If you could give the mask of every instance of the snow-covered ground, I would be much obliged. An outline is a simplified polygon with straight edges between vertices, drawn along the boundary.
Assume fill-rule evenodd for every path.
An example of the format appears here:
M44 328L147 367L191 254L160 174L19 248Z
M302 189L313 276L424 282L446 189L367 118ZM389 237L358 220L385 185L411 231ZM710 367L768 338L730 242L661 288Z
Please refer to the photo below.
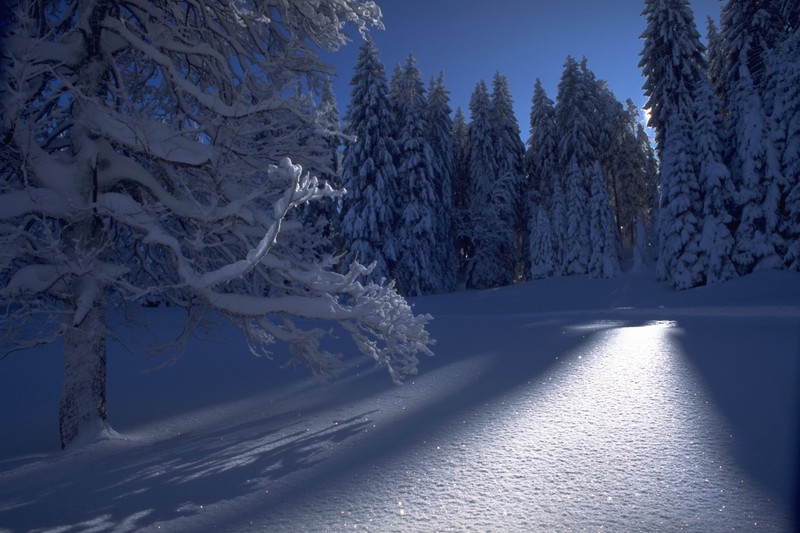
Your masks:
M419 377L399 387L362 357L349 357L339 380L321 386L301 370L278 368L283 355L279 348L273 361L252 357L236 333L225 328L212 331L210 339L198 339L173 366L145 372L165 361L111 346L108 415L119 437L59 452L56 419L61 364L58 345L0 360L0 530L105 531L163 530L288 531L561 531L565 530L654 531L792 531L798 524L794 503L798 470L798 407L800 384L800 273L763 272L722 285L675 293L652 281L652 273L626 274L610 281L572 278L534 282L500 289L414 299L415 311L432 313L431 331L438 340L435 358L422 360ZM157 330L173 321L171 311L151 310Z

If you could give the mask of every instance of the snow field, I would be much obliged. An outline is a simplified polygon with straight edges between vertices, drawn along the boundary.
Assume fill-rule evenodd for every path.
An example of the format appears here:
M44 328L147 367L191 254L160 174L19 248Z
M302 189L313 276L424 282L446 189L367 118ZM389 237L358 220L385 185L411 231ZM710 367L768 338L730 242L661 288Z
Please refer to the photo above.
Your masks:
M110 421L121 436L60 453L53 414L44 425L39 419L56 409L57 392L45 389L58 380L58 354L38 353L3 361L0 376L4 406L34 385L42 389L20 417L7 409L0 420L4 437L0 457L0 527L10 530L93 531L169 530L286 531L381 531L722 530L789 531L794 523L791 507L797 468L798 362L800 343L800 275L783 272L765 272L719 286L677 293L651 281L651 273L601 280L578 278L549 280L489 291L472 291L415 299L415 311L433 313L432 332L438 340L435 358L422 360L420 375L399 388L364 358L346 358L341 379L321 386L302 372L279 368L281 351L273 363L247 355L245 343L226 328L212 333L217 342L198 341L171 367L141 374L154 361L113 348L109 388Z

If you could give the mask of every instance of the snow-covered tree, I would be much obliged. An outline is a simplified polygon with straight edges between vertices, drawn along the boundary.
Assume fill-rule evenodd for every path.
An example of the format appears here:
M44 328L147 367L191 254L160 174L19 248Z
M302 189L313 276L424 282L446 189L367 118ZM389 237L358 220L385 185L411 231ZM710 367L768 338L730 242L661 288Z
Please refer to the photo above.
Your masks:
M535 83L530 116L530 133L524 158L525 169L528 185L527 199L529 216L529 251L532 277L536 279L561 273L560 252L564 239L562 238L564 209L562 188L560 183L561 177L558 161L558 130L555 117L555 107L553 102L547 95L538 77ZM536 256L540 253L545 254L542 258Z
M565 178L560 172L553 183L550 213L550 225L552 234L554 259L555 263L554 275L568 275L565 259L568 242L567 235L568 222L567 224L567 215L568 211L566 205L567 200L565 192L567 186L563 182Z
M458 106L454 116L452 133L453 147L452 203L455 220L455 233L457 256L457 262L459 275L463 273L472 254L472 249L468 214L469 210L470 186L469 163L470 154L469 131L462 109Z
M64 337L65 379L59 414L62 445L107 428L105 380L108 307L137 306L153 295L187 310L186 336L209 307L243 329L256 352L275 340L287 342L294 357L322 375L333 371L339 359L320 345L326 331L308 328L291 317L337 321L361 350L388 367L395 380L415 371L417 353L428 353L427 317L417 316L391 287L360 282L369 269L354 262L343 275L328 269L332 261L308 262L302 228L284 222L289 211L299 204L336 194L286 159L273 166L276 136L263 134L272 114L294 108L288 94L300 78L311 79L323 71L311 45L334 48L345 42L342 23L379 24L379 11L372 2L337 0L256 3L197 0L193 2L21 1L3 44L5 83L0 89L4 171L0 189L0 304L5 310L2 341L8 351Z
M635 241L636 231L636 219L648 220L653 206L653 195L657 193L651 189L656 187L657 177L651 166L652 149L646 133L642 130L640 138L639 109L628 99L626 109L622 113L615 114L616 126L613 142L609 147L604 167L604 173L608 174L607 182L616 218L620 228L620 237L626 246L632 246Z
M724 55L724 51L722 47L722 40L713 18L709 16L707 19L707 29L706 40L707 44L706 51L706 58L708 78L712 85L718 98L724 98L723 89L720 85L722 74Z
M355 261L377 263L371 277L378 282L381 278L392 279L394 265L398 257L395 231L399 207L398 181L395 162L398 151L394 137L394 115L391 108L385 71L377 48L371 39L367 38L361 47L351 84L351 100L346 113L346 132L353 140L345 145L342 172L343 183L348 193L342 202L342 219L340 231L345 251L345 265Z
M536 78L530 116L530 132L525 155L525 168L528 178L530 192L529 199L530 204L535 205L541 204L549 211L555 182L558 172L558 131L555 118L555 109L554 102L548 97L540 79Z
M394 101L398 133L398 153L397 157L398 189L400 209L396 231L398 256L394 274L401 293L412 296L442 291L443 266L438 260L439 233L437 208L439 203L437 199L432 150L428 140L428 124L426 116L426 101L422 79L413 56L409 55L403 69L396 75Z
M780 157L781 172L784 180L784 217L781 227L781 233L786 245L786 252L784 256L785 267L800 271L800 65L796 59L800 53L800 30L797 19L800 8L795 5L794 21L788 14L791 2L786 2L787 23L792 30L770 58L767 72L772 82L768 89L772 94L772 123Z
M718 73L723 102L730 112L735 115L736 111L732 104L740 80L747 84L752 84L752 88L758 96L763 98L768 81L766 73L768 56L785 34L785 27L780 0L728 0L722 8L720 18L721 29L719 35L722 52L719 66L714 65L714 71Z
M707 262L706 283L725 281L736 276L736 270L731 258L735 239L730 230L733 219L732 215L734 191L729 172L723 160L720 136L721 130L719 104L713 93L711 84L702 79L695 92L694 101L694 125L692 133L693 149L693 156L703 199L703 215L702 235L700 245Z
M391 76L389 79L389 100L394 119L391 125L392 129L392 134L396 139L399 134L400 125L401 119L401 112L399 106L401 99L402 86L401 82L403 75L403 69L399 63L394 66ZM399 162L396 162L396 166L398 166Z
M492 138L492 120L490 114L490 96L485 83L482 79L476 86L471 96L469 105L471 117L468 130L469 136L469 149L468 168L470 180L468 196L469 210L474 213L481 210L485 204L497 175Z
M496 191L496 198L503 199L493 206L502 222L511 226L515 234L513 245L515 252L515 279L527 275L526 263L528 259L528 247L527 225L526 178L523 167L525 147L521 140L519 126L513 110L513 100L506 77L498 72L493 76L491 101L490 102L494 148L498 178L496 189L501 186L507 189L502 191Z
M770 119L772 103L767 98L770 81L767 71L768 57L784 34L784 29L779 2L766 0L756 2L729 0L723 7L721 15L721 45L724 51L720 75L720 84L727 113L727 136L731 149L728 155L728 165L736 187L737 221L733 259L740 274L745 274L759 268L772 268L781 266L784 243L780 235L781 199L785 187Z
M603 174L598 161L593 166L591 178L589 236L591 254L589 259L588 270L591 276L599 278L609 278L617 275L620 271L619 258L619 247L617 225L616 220L609 204L606 183L606 179Z
M631 270L634 272L639 272L645 270L648 260L648 244L647 229L645 224L641 218L637 218L635 226L636 230L634 242L633 263Z
M429 86L426 113L428 124L428 140L432 150L432 165L436 190L436 209L437 261L441 269L440 287L443 292L455 290L457 281L456 242L457 229L454 213L454 174L455 170L454 149L454 124L450 116L452 111L449 104L449 93L444 84L444 76L442 72L438 77L431 80Z
M482 80L477 84L470 101L471 120L469 130L470 156L469 160L470 194L468 211L470 236L474 251L466 286L472 288L487 288L510 284L514 280L515 268L515 230L513 224L514 186L511 175L499 173L494 144L490 97L485 84Z
M534 219L531 225L529 248L530 252L530 275L532 279L542 279L550 277L558 273L557 267L553 234L550 220L550 216L543 206L533 207L532 211Z
M781 250L783 243L779 230L780 219L781 175L776 148L772 141L762 100L749 80L746 68L742 68L736 89L730 96L730 117L736 117L731 137L736 142L731 167L737 189L738 223L735 233L733 260L739 273L745 274L760 268L776 268L781 266Z
M564 174L566 221L564 240L565 246L562 255L564 270L569 275L578 275L587 273L591 250L589 239L589 216L590 180L594 163L600 161L595 148L597 141L592 121L595 112L592 81L587 77L573 57L566 57L564 68L558 87L558 96L556 108L556 122L558 129L559 144L558 148L559 166Z
M326 78L321 89L322 93L318 105L311 101L312 125L308 138L298 152L309 152L308 161L302 161L305 169L336 188L341 188L341 159L339 149L341 145L339 113L331 80ZM337 230L339 218L338 212L340 197L306 203L303 207L300 215L305 226L314 226L324 237L321 242L329 252L333 248L333 238Z
M647 28L643 34L644 44L640 65L646 78L644 88L648 98L647 108L650 112L650 124L656 131L656 149L661 159L660 186L661 198L658 224L659 258L656 271L659 279L670 280L675 288L689 288L705 283L709 256L701 247L703 224L703 185L700 181L692 124L697 120L698 114L708 110L701 107L708 102L697 93L708 95L710 85L706 73L705 53L687 0L648 0L644 13L647 17Z
M566 168L566 180L565 201L566 205L564 243L562 254L563 272L568 275L576 275L587 274L590 256L589 213L589 204L590 198L585 186L585 175L582 168L578 165L577 156L573 154Z
M654 129L657 153L660 158L663 148L663 140L670 115L682 110L691 110L690 100L691 93L705 69L705 50L701 42L688 0L647 0L643 15L647 17L647 26L642 35L644 44L639 65L645 77L644 88L648 101L645 107L649 113L648 125Z
M700 191L691 155L686 149L690 127L683 113L674 113L665 128L661 166L662 180L661 202L658 215L659 237L659 252L656 275L660 280L670 280L673 286L678 289L691 288L702 284L705 273L705 265L699 260L702 254L700 239L703 222L697 206L700 201Z

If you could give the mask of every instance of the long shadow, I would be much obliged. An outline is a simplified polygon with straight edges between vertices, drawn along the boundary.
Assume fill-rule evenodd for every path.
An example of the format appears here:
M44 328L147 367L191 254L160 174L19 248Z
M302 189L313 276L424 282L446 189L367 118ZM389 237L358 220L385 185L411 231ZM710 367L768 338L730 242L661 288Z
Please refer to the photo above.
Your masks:
M237 425L223 425L216 431L176 436L149 446L133 443L81 457L56 456L51 459L59 468L47 468L59 477L35 483L29 479L12 489L13 495L0 495L0 500L16 500L16 505L2 512L2 526L20 530L57 528L62 531L80 530L88 524L101 530L119 528L121 524L141 529L205 512L210 507L247 496L267 484L280 482L280 490L263 494L253 512L264 514L266 509L303 502L301 496L354 469L368 467L380 459L401 452L452 419L540 376L594 333L565 334L561 328L545 327L536 332L537 346L528 349L524 339L530 336L526 325L512 329L508 348L492 346L480 328L493 326L483 321L465 325L465 333L453 345L444 340L437 349L438 357L424 361L423 372L448 371L447 366L459 362L467 345L472 353L491 353L489 364L478 374L459 383L445 395L432 395L429 401L377 429L370 426L373 409L347 416L313 432L306 429L303 415L313 410L331 409L379 395L392 386L383 372L364 372L353 374L346 383L339 384L341 395L323 394L301 411L293 409L267 417L256 417ZM233 516L223 513L213 519L223 523L247 519L247 509ZM354 439L352 445L342 448L343 453L324 453L325 448ZM61 503L63 507L43 506L49 500ZM404 392L416 394L411 383Z
M786 507L794 510L795 524L800 524L800 455L800 326L795 319L754 317L736 318L703 317L680 321L684 333L678 339L689 361L702 379L716 406L732 428L734 440L733 452L751 477L779 499ZM756 331L759 338L753 338Z
M31 483L30 475L6 495L0 494L0 502L5 500L7 507L0 515L0 526L20 531L57 529L61 531L80 531L91 525L94 530L114 530L125 524L138 530L152 527L156 522L190 516L219 503L236 499L251 492L253 480L278 480L287 475L316 467L326 456L320 453L325 446L345 441L361 432L370 423L369 416L376 411L367 411L342 420L333 421L329 426L313 431L305 429L294 413L282 413L266 419L226 427L214 432L177 437L148 446L134 443L129 447L122 444L110 450L88 448L54 457L52 462L59 462L56 479L44 479Z

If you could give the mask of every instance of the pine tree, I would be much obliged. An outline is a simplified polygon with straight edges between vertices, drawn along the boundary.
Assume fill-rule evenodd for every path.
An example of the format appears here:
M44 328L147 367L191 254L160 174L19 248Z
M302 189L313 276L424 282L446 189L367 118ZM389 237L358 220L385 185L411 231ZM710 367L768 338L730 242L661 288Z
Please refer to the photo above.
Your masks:
M648 98L647 106L651 115L649 124L655 129L656 149L661 158L660 188L661 196L658 224L659 258L657 265L657 277L664 280L669 279L676 288L690 288L704 283L708 260L700 245L703 222L703 194L697 171L691 124L695 121L697 108L695 90L708 83L704 50L687 0L648 0L644 11L648 25L642 36L645 42L640 64L646 77L644 88Z
M435 210L437 214L436 226L438 261L441 266L441 291L451 291L455 289L457 280L456 246L455 237L457 233L454 212L454 174L455 170L454 151L454 124L450 117L449 94L444 85L444 76L441 72L437 79L432 79L429 85L426 114L428 123L428 139L432 149L434 178L437 203Z
M495 188L497 203L493 206L501 224L510 226L514 234L514 241L503 246L511 245L515 255L503 261L513 261L514 278L522 277L527 273L528 245L525 192L527 188L523 166L525 147L521 140L519 126L513 110L513 101L506 77L497 72L493 78L490 114L492 121L492 135L498 175L498 182Z
M589 214L589 197L585 185L585 175L578 163L578 156L573 154L566 171L566 185L565 198L567 207L566 216L565 240L562 260L564 273L568 275L576 275L587 274L590 256Z
M700 246L707 259L706 283L725 281L736 276L736 270L731 258L734 245L734 239L730 229L732 222L733 197L734 193L728 169L723 162L720 135L721 128L719 106L710 83L703 82L697 88L694 103L693 155L703 198L703 222Z
M647 27L642 36L644 44L639 65L646 79L643 87L648 100L645 107L651 115L647 124L655 130L656 152L660 158L663 148L663 140L666 129L665 124L673 113L691 110L690 92L697 84L697 80L701 78L706 67L704 51L688 0L647 0L643 15L647 16Z
M361 46L352 82L351 100L346 113L346 133L356 140L345 146L343 161L343 183L348 192L342 203L342 222L341 231L345 246L345 265L357 260L363 263L377 263L371 275L376 280L393 278L393 269L397 258L397 247L394 229L397 223L398 179L395 164L397 149L390 125L394 124L384 67L379 58L379 52L371 39L367 39Z
M556 274L556 260L552 229L549 216L544 207L540 206L532 208L532 218L529 247L530 253L530 274L532 279L541 279L548 278Z
M400 294L415 296L443 290L442 283L443 269L438 251L440 229L436 227L438 216L436 211L439 206L434 179L433 156L428 139L429 130L426 115L426 102L422 79L413 56L409 55L396 83L395 106L398 122L398 186L401 209L397 227L398 257L394 273Z
M470 186L469 163L470 152L469 137L469 130L462 110L459 106L455 112L453 124L453 177L452 181L453 203L453 210L455 221L455 234L457 254L457 263L459 275L464 273L468 260L472 257L471 233L468 215L469 211Z
M767 71L768 58L784 33L779 3L774 1L747 2L739 0L729 0L721 12L721 38L724 51L720 82L727 111L727 138L733 150L728 153L728 165L736 187L737 221L733 259L740 274L745 274L759 268L774 268L780 266L785 245L780 235L781 199L785 187L781 173L778 151L771 133L770 110L772 103L767 98L770 81Z
M531 276L537 278L561 273L560 252L562 241L564 205L561 191L558 158L558 130L555 118L555 109L553 101L549 99L538 77L534 87L530 117L530 134L525 155L525 167L529 186L527 196L529 219ZM536 253L549 253L551 258L537 258ZM548 239L551 244L542 244L544 239ZM541 219L547 220L546 227Z
M772 114L775 136L778 140L778 151L781 155L781 172L784 179L784 217L781 227L781 233L786 245L784 261L787 268L800 270L800 65L796 59L800 53L800 29L797 25L797 13L795 12L793 27L791 18L787 18L787 23L792 30L778 48L769 61L768 74L774 82L771 89L774 93ZM790 2L786 2L786 12L788 17ZM795 8L800 12L800 7Z
M610 189L613 191L614 207L620 228L620 236L626 247L634 245L636 234L636 220L640 217L644 220L649 219L652 203L645 191L657 177L648 175L649 164L648 156L652 151L646 133L643 139L639 138L638 108L628 99L626 111L619 117L620 121L615 144L609 155L606 171L612 176ZM645 140L646 144L642 145L641 140Z
M721 28L720 35L722 52L719 68L719 86L722 90L722 103L733 115L733 122L737 121L737 112L732 105L740 81L751 85L758 97L763 98L768 80L766 73L768 56L785 34L785 27L780 1L772 0L729 0L722 8L720 18Z
M581 70L577 62L571 57L567 57L558 87L558 99L556 107L556 121L559 132L559 165L564 171L566 218L565 250L562 255L564 269L567 274L571 275L587 273L590 256L588 204L589 196L589 181L594 163L598 161L595 149L596 140L593 136L591 118L595 111L587 78Z
M541 204L549 211L552 201L554 183L557 178L558 168L558 132L555 117L555 109L553 101L549 99L538 77L534 88L530 118L530 134L525 155L525 165L530 191L529 203L536 205Z
M401 123L401 111L399 108L399 103L401 100L403 68L399 63L394 66L391 77L389 79L389 100L394 120L390 126L394 138L398 137L400 133ZM395 161L396 166L399 166L399 161Z
M724 57L724 51L722 47L722 39L713 18L707 17L707 35L706 39L707 43L706 54L707 71L709 80L713 87L716 95L720 101L720 106L724 95L724 89L721 85L722 72Z
M800 180L800 67L797 60L800 49L800 28L797 23L800 12L800 6L792 2L784 2L779 11L782 18L784 31L776 40L774 49L768 51L765 60L764 102L766 111L771 142L779 159L778 165L780 169L778 188L780 195L779 205L781 218L779 225L784 265L793 269L798 268L798 255L800 251L800 227L797 223L798 209L798 184Z
M662 178L663 188L659 213L659 255L657 265L657 278L670 281L676 289L685 289L697 286L703 283L705 267L698 261L701 255L700 240L702 221L696 206L700 201L700 192L690 152L685 150L690 127L683 113L674 113L666 125L661 162L661 174L669 179Z
M600 163L596 161L592 170L591 183L589 237L591 252L588 268L590 275L597 278L609 278L617 275L620 271L619 258L619 245L616 221L609 204L606 185L606 180L602 172Z
M492 138L492 120L490 114L490 97L485 83L482 79L476 86L471 96L469 105L471 117L468 130L469 134L469 156L468 161L469 179L469 210L473 213L481 211L483 206L487 203L492 188L497 175Z
M551 201L550 218L550 223L553 245L553 251L555 264L554 269L554 276L568 275L567 264L565 260L568 243L567 233L568 223L567 219L568 211L566 205L567 200L565 192L566 188L563 175L560 173L555 176Z
M512 203L514 199L509 193L513 188L507 175L501 176L498 169L494 148L490 98L485 83L480 81L473 92L470 102L471 120L469 130L470 154L469 160L470 192L468 216L471 243L474 251L468 273L467 286L471 288L488 288L509 284L514 280L515 251L514 247L515 233L508 214L513 212Z
M306 148L314 144L314 160L307 169L336 187L341 187L341 161L339 150L341 145L339 113L331 80L327 78L324 82L322 89L322 94L318 105L312 107L313 129L311 137L306 143ZM330 198L317 202L311 202L303 206L299 217L306 226L316 227L323 237L322 243L328 253L332 250L334 237L338 230L339 218L336 212L340 203L340 198Z
M731 137L736 140L736 147L731 164L733 176L737 187L738 225L735 232L735 243L733 253L733 260L739 273L745 274L761 268L775 268L781 265L781 249L784 245L779 232L780 216L780 170L775 146L771 141L766 114L761 100L747 75L747 69L743 68L735 90L731 95L731 117L736 117Z

